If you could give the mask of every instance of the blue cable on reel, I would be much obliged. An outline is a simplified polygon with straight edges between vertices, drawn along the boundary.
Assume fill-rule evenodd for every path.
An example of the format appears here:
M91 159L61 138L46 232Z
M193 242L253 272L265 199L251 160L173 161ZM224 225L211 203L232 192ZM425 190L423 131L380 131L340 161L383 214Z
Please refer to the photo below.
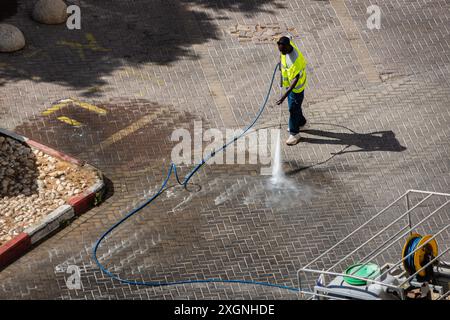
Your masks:
M169 282L140 281L123 279L109 271L109 270L100 263L97 257L97 251L101 243L106 237L109 234L120 225L132 216L154 201L164 190L172 174L174 174L178 183L179 184L185 187L193 176L207 161L215 156L219 152L225 150L228 146L244 136L246 132L254 126L262 114L270 96L277 69L279 68L279 62L275 67L267 94L261 107L253 121L243 130L241 134L237 136L222 146L219 150L215 150L208 155L187 174L182 182L178 176L176 164L171 163L166 177L158 191L146 201L136 208L133 209L101 235L93 247L93 259L101 270L108 276L123 283L134 285L157 287L201 283L235 283L257 285L278 288L297 292L301 291L297 288L264 282L245 280L228 280L220 279L190 280L184 280Z
M415 237L408 245L405 255L407 255L413 252L416 248L422 237ZM411 254L406 260L406 265L409 269L413 271L412 273L416 272L415 271L414 256L414 254Z

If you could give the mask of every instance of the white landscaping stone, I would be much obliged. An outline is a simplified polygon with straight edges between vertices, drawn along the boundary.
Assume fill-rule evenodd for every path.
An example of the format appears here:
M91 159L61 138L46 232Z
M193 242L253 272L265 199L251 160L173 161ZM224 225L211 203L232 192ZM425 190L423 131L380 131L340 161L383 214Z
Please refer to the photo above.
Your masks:
M12 25L8 24L0 24L0 52L12 52L17 51L25 47L25 39L23 33L16 27Z
M64 23L67 19L67 5L61 0L40 0L35 4L32 15L33 19L40 23L49 24L60 24Z
M11 236L16 232L20 232L37 224L41 225L42 221L49 221L54 215L47 216L49 213L61 206L65 204L69 196L86 190L85 185L93 186L99 178L94 170L79 170L76 166L52 157L30 148L22 143L8 137L0 136L0 174L0 246L7 241L6 238ZM59 224L51 222L51 227L45 228L47 231L42 230L33 240L40 239L48 230L52 230ZM52 175L60 178L49 177Z

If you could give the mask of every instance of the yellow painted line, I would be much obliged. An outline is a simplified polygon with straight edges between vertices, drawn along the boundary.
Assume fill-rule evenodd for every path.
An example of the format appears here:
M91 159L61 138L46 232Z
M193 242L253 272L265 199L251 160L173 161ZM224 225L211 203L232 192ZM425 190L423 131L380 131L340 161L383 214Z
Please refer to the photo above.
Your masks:
M233 109L228 99L224 88L222 83L219 79L217 72L217 69L204 46L198 45L193 45L192 47L195 52L199 53L200 59L199 63L202 67L202 71L207 81L211 97L218 110L225 127L234 127L237 123L233 113Z
M164 107L157 111L153 114L147 115L141 118L135 122L123 129L113 134L109 137L101 142L97 144L92 146L87 150L78 155L80 157L89 156L90 152L98 150L104 148L106 148L120 141L143 127L147 125L156 119L160 116L167 112L170 112L169 108Z
M106 110L96 106L88 103L82 102L75 100L73 100L74 104L83 108L90 111L100 114L106 114L107 112Z
M367 47L358 30L358 28L353 19L345 4L344 0L331 0L331 5L335 12L348 39L357 58L359 63L363 70L367 80L372 83L380 83L381 81L377 70L371 58L370 52Z
M152 114L148 115L141 118L135 122L125 128L120 130L109 137L103 141L99 144L93 147L94 150L101 148L105 148L113 144L118 142L124 138L135 132L143 127L147 125L156 119L165 112L169 112L169 108L163 108Z
M43 112L42 111L42 115L49 115L61 109L71 103L78 106L90 111L93 112L100 114L106 114L107 112L106 110L91 104L83 102L78 101L74 99L66 99L59 103L52 106Z
M75 120L65 116L61 116L61 117L56 118L61 121L70 125L78 127L79 126L81 126L81 123Z
M69 101L67 102L59 103L54 105L43 112L42 111L42 115L50 115L50 114L59 110L68 105L70 103Z
M35 56L38 55L38 57L49 57L48 53L41 49L36 49L38 50L33 50L30 52L23 55L26 58L30 58Z
M85 54L84 50L87 49L94 51L98 51L105 52L111 51L111 49L105 48L99 46L93 34L89 33L85 34L86 39L88 42L88 44L83 44L79 42L73 41L68 41L62 40L57 42L58 45L68 46L73 49L78 51L79 56L81 60L85 60Z

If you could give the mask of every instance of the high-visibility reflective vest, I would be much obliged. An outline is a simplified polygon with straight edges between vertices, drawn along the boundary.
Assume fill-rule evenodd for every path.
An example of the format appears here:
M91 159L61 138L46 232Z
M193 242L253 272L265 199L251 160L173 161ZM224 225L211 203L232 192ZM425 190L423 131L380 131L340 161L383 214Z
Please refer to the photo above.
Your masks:
M281 54L281 64L282 82L282 86L288 88L295 77L300 73L300 76L295 88L294 87L293 92L297 93L301 93L305 88L307 84L306 68L307 62L303 55L294 43L290 41L291 46L293 47L294 60L292 64L288 69L286 61L286 55Z

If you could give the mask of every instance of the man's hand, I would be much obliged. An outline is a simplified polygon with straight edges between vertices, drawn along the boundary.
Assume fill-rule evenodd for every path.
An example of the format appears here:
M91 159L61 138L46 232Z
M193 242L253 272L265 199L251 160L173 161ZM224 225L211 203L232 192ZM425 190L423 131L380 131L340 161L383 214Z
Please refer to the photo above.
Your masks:
M292 81L289 88L288 88L286 92L281 98L281 99L276 102L277 105L281 105L287 97L291 91L295 88L296 85L299 80L299 75L298 73Z
M284 101L286 98L287 97L283 95L276 103L277 105L281 105Z

